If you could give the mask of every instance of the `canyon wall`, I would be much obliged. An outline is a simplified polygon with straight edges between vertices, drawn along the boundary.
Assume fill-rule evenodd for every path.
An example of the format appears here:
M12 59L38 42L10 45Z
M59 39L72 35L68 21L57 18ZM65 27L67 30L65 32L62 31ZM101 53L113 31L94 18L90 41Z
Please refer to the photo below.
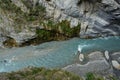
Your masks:
M40 5L43 7L45 7L45 11L46 10L44 18L47 20L51 20L55 22L55 23L60 22L64 20L68 20L70 23L71 28L78 25L78 24L82 24L80 26L81 28L79 33L81 38L95 37L106 36L119 36L120 34L120 0L28 0L30 1L24 0L15 0L7 1L1 0L0 3L1 4L3 4L0 7L0 43L2 46L2 42L7 39L6 38L10 37L14 38L17 42L22 42L23 40L31 38L36 35L35 32L36 28L40 28L45 27L39 22L44 20L41 17L42 14L43 16L42 10L44 10L43 8L39 7L37 7L38 8L40 8L41 12L38 12L38 14L36 14L35 10L37 11L36 6L36 5ZM7 5L8 7L5 6Z

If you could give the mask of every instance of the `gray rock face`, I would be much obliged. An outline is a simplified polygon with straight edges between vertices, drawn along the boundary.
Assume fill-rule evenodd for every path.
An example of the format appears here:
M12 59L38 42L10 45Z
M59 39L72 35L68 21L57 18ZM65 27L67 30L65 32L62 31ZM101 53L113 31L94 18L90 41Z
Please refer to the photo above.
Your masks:
M46 7L47 14L46 17L52 18L56 21L58 21L67 20L71 22L71 28L79 24L77 23L81 23L81 26L80 37L93 36L91 37L101 36L116 35L120 35L120 0L103 0L100 3L95 0L90 0L93 2L82 1L84 2L79 3L80 0L52 0L48 1L44 0L31 0L32 3L33 1L33 7L35 3L39 1L39 3ZM16 32L18 29L18 27L13 26L16 25L13 20L8 17L9 16L14 14L11 14L5 15L1 9L0 10L0 34L2 34L13 37L14 38L18 40L16 41L21 41L21 40L29 38L33 36L34 34L34 32L30 31L28 27L29 26L41 26L39 25L35 25L29 24L21 25L21 33L16 33ZM20 7L20 9L24 12L28 13L30 11L24 6L26 5L22 4L21 0L15 1L17 0L12 0L12 1L16 6ZM94 1L94 5L93 3Z
M16 18L16 14L17 13L12 13L12 11L7 11L2 9L0 5L0 46L2 46L2 42L7 38L5 37L9 37L8 36L13 38L18 42L22 41L22 40L30 38L35 35L35 31L30 30L29 26L33 26L31 24L27 25L28 24L24 24L24 25L16 23L14 20ZM28 13L29 11L26 7L21 1L22 0L16 0L18 1L14 0L11 0L13 4L14 4L21 9L24 13ZM17 16L17 17L21 17L19 16Z
M96 36L100 35L101 36L116 35L120 35L120 26L119 22L120 18L120 7L119 0L102 0L102 2L100 3L93 4L89 2L82 2L81 4L77 4L79 3L79 0L65 0L67 1L61 0L52 0L48 2L44 0L40 0L40 3L44 5L45 5L48 10L49 17L50 16L52 16L59 21L66 19L70 21L74 19L76 19L75 23L74 24L78 23L76 22L80 22L82 23L81 25L81 29L80 33L81 37L84 36Z

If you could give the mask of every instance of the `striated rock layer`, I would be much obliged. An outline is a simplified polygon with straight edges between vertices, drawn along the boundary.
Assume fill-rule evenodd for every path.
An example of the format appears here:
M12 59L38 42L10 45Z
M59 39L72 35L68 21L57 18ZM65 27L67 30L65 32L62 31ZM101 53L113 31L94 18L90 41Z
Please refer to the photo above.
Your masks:
M82 37L87 36L91 36L95 37L97 36L120 35L120 21L119 23L120 17L120 7L119 0L101 0L101 2L97 2L97 0L86 1L78 0L65 0L67 1L61 0L51 0L49 1L43 0L38 1L45 6L47 10L48 14L48 16L53 17L54 17L55 20L60 21L66 19L70 21L71 21L71 26L73 25L77 25L80 20L81 24L81 28L80 35Z
M70 21L71 28L78 25L80 23L81 23L80 36L82 38L96 37L103 36L116 36L120 35L120 0L89 0L91 1L83 0L28 0L30 1L24 0L11 0L13 7L13 5L17 7L17 10L15 7L16 12L12 11L15 8L9 8L12 6L9 6L8 10L6 11L4 7L4 5L2 6L0 6L0 37L8 36L13 38L19 42L32 37L36 35L35 32L35 28L38 27L42 27L41 23L40 25L40 20L42 20L41 16L38 15L43 15L41 12L43 11L39 11L39 13L36 12L35 11L39 10L34 8L36 8L36 5L41 5L45 7L46 9L46 11L45 18L54 20L56 22L63 21L61 20L66 20ZM0 42L5 40L3 39L1 37ZM1 0L1 4L4 4L2 1L4 0ZM9 2L11 1L7 1L5 3ZM39 9L41 9L42 10L40 6ZM35 13L31 13L31 12L35 12ZM35 17L38 16L38 18ZM28 18L27 19L27 20L24 19ZM10 5L12 4L8 4ZM27 14L27 18L26 16ZM20 11L22 12L19 12Z

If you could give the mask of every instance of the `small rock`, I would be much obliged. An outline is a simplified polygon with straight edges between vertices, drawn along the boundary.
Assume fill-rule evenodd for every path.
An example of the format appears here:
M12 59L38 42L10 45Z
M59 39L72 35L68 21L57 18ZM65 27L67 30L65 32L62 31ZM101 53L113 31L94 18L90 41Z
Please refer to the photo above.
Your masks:
M79 55L79 60L82 62L84 59L84 55L82 54Z
M109 53L110 52L106 51L105 51L104 55L105 53L105 57L108 61L110 57L109 58Z
M119 65L118 61L114 60L112 60L112 63L113 67L119 70L120 70L120 63Z

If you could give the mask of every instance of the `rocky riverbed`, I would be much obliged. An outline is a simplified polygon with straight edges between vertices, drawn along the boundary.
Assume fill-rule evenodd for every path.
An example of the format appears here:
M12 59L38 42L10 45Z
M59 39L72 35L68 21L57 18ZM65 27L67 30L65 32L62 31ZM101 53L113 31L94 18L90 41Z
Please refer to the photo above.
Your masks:
M72 72L74 72L76 74L83 76L87 75L85 74L89 72L90 72L101 75L107 78L105 79L107 80L112 80L110 79L106 79L110 77L110 76L114 76L118 78L119 80L120 78L120 59L119 61L120 55L119 57L120 53L120 52L113 52L113 53L106 51L105 52L95 51L96 52L92 52L86 55L83 56L85 57L83 61L80 61L72 65L70 65L62 69ZM109 55L106 55L107 54Z

